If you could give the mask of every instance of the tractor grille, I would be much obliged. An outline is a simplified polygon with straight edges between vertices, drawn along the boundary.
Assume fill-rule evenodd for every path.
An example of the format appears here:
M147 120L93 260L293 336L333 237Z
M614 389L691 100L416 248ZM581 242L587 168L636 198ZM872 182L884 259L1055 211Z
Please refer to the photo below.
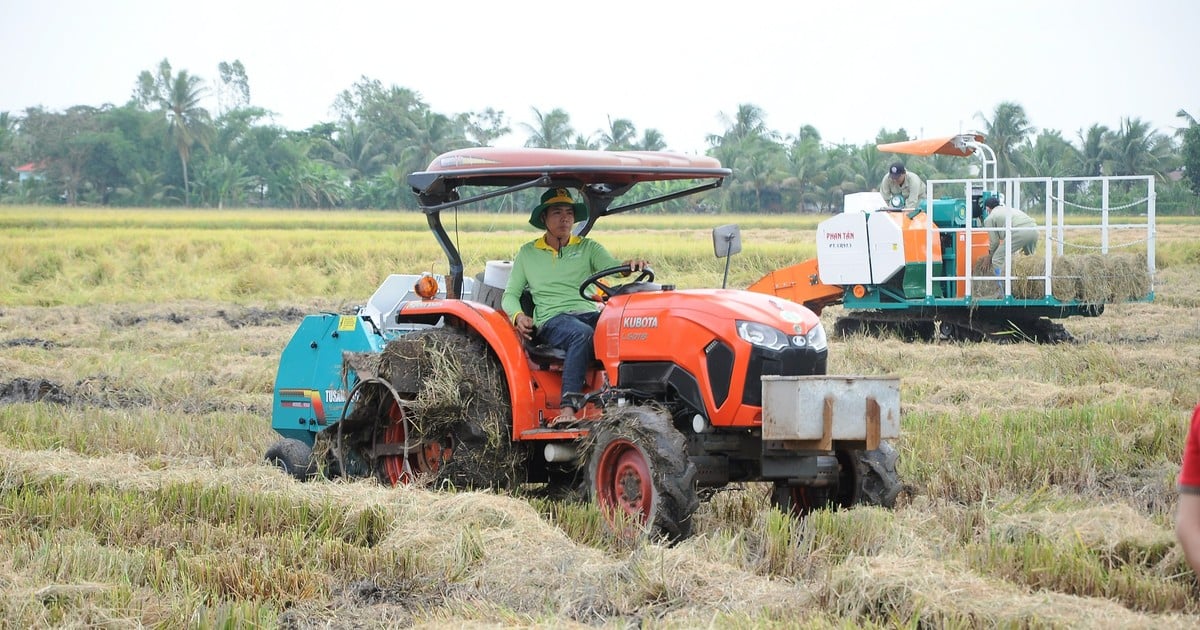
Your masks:
M827 350L816 351L809 348L791 348L775 351L754 347L751 353L743 394L743 404L761 406L762 402L761 376L766 375L793 376L822 375L826 373Z

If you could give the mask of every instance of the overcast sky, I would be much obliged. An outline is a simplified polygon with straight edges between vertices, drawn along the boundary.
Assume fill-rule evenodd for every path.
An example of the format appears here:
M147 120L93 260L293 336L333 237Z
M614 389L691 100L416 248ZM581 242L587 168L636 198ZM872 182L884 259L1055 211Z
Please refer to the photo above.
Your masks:
M1140 117L1163 133L1173 133L1181 107L1200 118L1200 2L1193 0L1080 0L789 2L785 0L721 2L656 2L652 0L352 2L255 0L183 2L165 0L0 0L0 110L18 114L31 105L61 110L74 105L125 104L141 71L154 69L163 58L216 86L219 62L241 60L247 71L253 104L275 112L275 122L293 130L335 118L330 109L336 95L364 77L415 90L434 111L449 115L492 107L504 112L514 133L497 144L522 145L534 109L566 109L576 132L592 134L607 126L607 117L631 119L639 130L657 128L675 151L703 152L708 134L720 134L740 104L755 104L765 112L767 126L786 136L810 123L830 142L868 143L881 128L931 136L977 129L1002 100L1021 103L1035 128L1061 130L1069 140L1094 122L1116 128L1122 117Z

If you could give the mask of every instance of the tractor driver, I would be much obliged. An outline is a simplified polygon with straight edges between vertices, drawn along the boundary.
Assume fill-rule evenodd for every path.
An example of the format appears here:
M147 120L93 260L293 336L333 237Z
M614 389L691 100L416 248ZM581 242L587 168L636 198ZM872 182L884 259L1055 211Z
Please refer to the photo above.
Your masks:
M915 209L921 199L925 197L925 185L918 176L907 172L905 166L902 162L895 162L890 167L880 183L879 190L888 206L892 206L892 199L897 195L902 195L905 209Z
M640 259L618 261L599 242L572 234L573 225L588 218L588 209L584 203L575 201L567 188L551 188L541 196L541 201L531 212L529 224L546 231L541 237L522 246L516 255L502 300L502 307L522 337L531 340L535 334L542 342L564 350L566 354L563 367L560 414L553 423L574 421L576 412L583 408L586 369L594 359L593 336L599 313L599 303L582 298L578 290L585 279L601 270L628 263L636 273L648 265L647 261ZM535 304L532 318L523 312L519 298L527 287Z

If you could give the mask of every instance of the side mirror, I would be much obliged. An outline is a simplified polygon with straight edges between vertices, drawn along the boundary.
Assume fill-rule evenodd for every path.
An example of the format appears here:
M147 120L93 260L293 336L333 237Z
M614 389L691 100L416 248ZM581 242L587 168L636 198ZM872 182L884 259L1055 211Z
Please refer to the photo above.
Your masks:
M740 228L735 224L731 224L714 228L712 233L713 237L714 253L717 258L724 258L741 252Z
M737 225L731 224L717 227L713 229L713 240L715 256L719 258L725 258L725 270L722 284L722 288L725 288L727 284L730 257L734 254L740 253L741 249L740 230Z

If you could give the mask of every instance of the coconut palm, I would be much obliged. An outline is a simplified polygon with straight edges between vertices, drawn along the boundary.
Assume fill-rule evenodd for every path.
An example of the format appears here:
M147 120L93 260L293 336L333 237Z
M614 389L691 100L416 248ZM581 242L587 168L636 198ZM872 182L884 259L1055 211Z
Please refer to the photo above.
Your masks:
M534 124L521 123L521 125L530 135L525 144L526 147L555 148L566 148L570 146L574 131L570 124L570 118L566 111L558 107L545 114L533 106Z
M1030 136L1037 131L1030 123L1022 106L1014 102L1005 101L998 104L990 121L980 113L976 115L984 124L984 131L987 143L996 152L997 172L1000 177L1009 177L1018 176L1014 155L1019 148L1027 144Z
M641 140L637 142L634 148L639 150L654 151L660 151L666 149L667 145L665 139L659 130L651 128L647 129L643 132Z
M1105 138L1110 130L1104 125L1094 124L1085 131L1080 131L1079 136L1081 143L1081 147L1078 153L1080 174L1089 177L1100 176L1103 172L1103 154Z
M213 134L212 120L208 111L199 105L206 92L202 78L190 75L185 69L173 74L169 61L165 58L159 65L157 76L144 70L139 76L137 99L145 107L155 106L166 118L168 140L174 145L179 155L182 169L185 205L190 205L188 166L193 146L198 143L206 148Z
M1107 175L1142 175L1153 174L1161 178L1172 168L1173 149L1170 138L1153 130L1148 123L1138 118L1122 118L1117 130L1107 135L1103 146L1104 166Z
M619 118L615 120L608 116L608 129L599 131L600 136L599 141L604 150L615 151L631 150L635 148L637 131L633 123L628 119Z

